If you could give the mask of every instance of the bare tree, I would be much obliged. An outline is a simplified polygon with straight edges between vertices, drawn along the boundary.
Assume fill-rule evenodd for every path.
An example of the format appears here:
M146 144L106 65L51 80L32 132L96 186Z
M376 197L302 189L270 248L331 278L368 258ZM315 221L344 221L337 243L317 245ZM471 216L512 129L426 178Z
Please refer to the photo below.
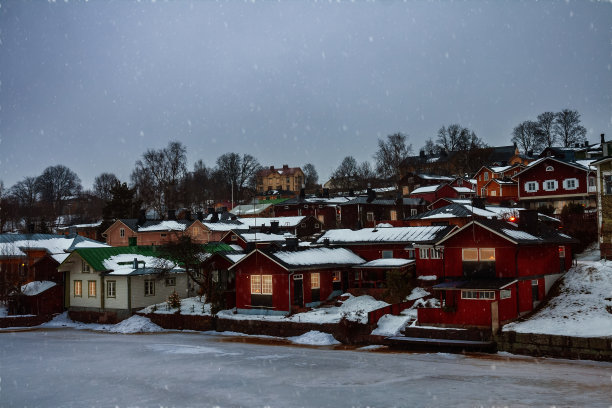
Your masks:
M180 142L171 141L166 148L158 150L150 149L144 153L141 160L137 160L135 167L131 175L132 185L137 188L138 197L147 205L151 207L161 216L167 209L176 208L179 200L178 193L179 184L186 173L186 148Z
M40 195L42 202L52 205L53 211L53 216L57 216L62 214L64 204L67 199L78 195L82 189L80 178L72 171L67 167L62 165L51 166L46 168L36 181L36 187Z
M304 165L302 169L304 173L305 177L305 185L306 189L314 189L316 186L318 182L319 177L314 165L310 163L308 163Z
M339 166L332 174L333 183L335 187L345 191L355 188L357 180L358 174L358 166L357 162L354 157L350 156L346 156L343 160Z
M423 148L423 152L427 155L436 155L440 153L440 146L436 145L431 137L430 139L427 139Z
M201 159L194 164L194 170L186 175L184 179L181 187L184 197L184 202L186 206L190 207L194 212L206 207L208 199L212 199L213 195L211 187L211 182L212 170L207 167Z
M95 178L93 188L93 194L101 199L105 201L109 201L112 197L111 189L117 184L120 184L120 180L112 173L104 172Z
M236 153L226 153L217 158L216 162L218 171L224 177L224 184L229 192L235 191L237 199L241 200L246 189L254 189L255 185L256 174L262 167L254 156L247 154L240 155Z
M407 136L400 133L396 133L391 135L388 135L386 140L378 139L378 149L374 156L376 163L376 171L381 178L392 179L395 183L399 183L400 173L400 167L403 161L408 158L412 151L412 145L407 143Z
M556 116L554 112L545 112L537 116L537 124L540 135L542 145L541 148L546 148L554 146L556 143L556 135L553 130Z
M563 145L565 147L571 147L578 143L583 143L586 139L586 128L580 125L580 114L575 110L564 109L556 114L553 130L554 134Z
M443 127L438 130L437 143L440 149L446 150L448 152L463 150L469 145L470 136L470 132L468 128L463 127L458 124L452 124L447 127Z
M538 128L538 123L533 121L525 121L513 128L513 135L511 139L523 152L527 154L535 150L539 150L542 145L542 138Z

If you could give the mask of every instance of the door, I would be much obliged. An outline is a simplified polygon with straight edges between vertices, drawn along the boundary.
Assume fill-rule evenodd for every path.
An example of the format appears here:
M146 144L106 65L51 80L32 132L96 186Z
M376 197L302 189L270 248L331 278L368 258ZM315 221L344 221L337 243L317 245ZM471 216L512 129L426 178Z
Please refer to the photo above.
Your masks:
M499 329L499 320L498 305L498 301L493 301L491 304L491 318L492 326L491 328L493 333L497 333Z
M303 307L303 280L301 275L297 276L294 276L294 289L293 304L298 306Z

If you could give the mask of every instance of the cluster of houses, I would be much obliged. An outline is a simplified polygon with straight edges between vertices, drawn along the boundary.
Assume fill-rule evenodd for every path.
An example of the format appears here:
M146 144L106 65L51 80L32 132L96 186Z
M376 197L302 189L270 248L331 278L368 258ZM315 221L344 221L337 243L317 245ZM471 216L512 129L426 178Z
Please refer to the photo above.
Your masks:
M118 321L147 306L163 302L175 291L181 298L197 295L198 289L181 264L160 255L159 247L186 235L203 250L197 273L210 273L212 280L224 294L225 307L241 314L286 315L321 305L346 292L384 297L389 288L389 276L401 277L412 286L424 286L437 300L418 310L418 324L429 326L496 328L532 310L544 299L554 282L572 266L574 238L564 233L557 218L537 211L542 206L553 207L557 214L567 202L579 203L599 214L599 239L602 256L612 255L612 201L612 159L602 135L602 157L576 160L559 157L550 149L537 159L516 154L504 162L482 166L471 178L405 172L403 179L404 187L389 194L370 189L363 194L331 196L327 190L317 196L308 196L299 188L305 177L299 168L266 169L257 180L263 194L258 202L198 213L184 212L179 218L171 210L164 220L149 220L144 213L137 219L118 219L104 232L105 244L78 236L4 235L0 237L0 273L5 283L17 280L26 284L33 281L52 281L59 289L60 306L83 320Z

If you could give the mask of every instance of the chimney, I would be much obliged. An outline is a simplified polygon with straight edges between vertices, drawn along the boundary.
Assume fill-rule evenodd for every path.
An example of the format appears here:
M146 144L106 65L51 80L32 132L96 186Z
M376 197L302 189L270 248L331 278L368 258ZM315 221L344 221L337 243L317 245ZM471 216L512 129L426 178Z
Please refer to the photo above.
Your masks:
M217 222L219 221L219 217L218 213L213 211L212 216L210 220L212 222Z
M288 170L288 168L289 168L287 164L283 164L283 170Z
M610 155L608 144L608 143L605 142L605 136L602 132L601 136L601 140L602 146L603 157L606 157Z
M419 152L420 159L421 158L425 158L425 151L421 149Z
M134 258L133 263L133 269L138 269L138 262L137 258Z
M270 222L270 232L273 234L278 234L279 230L279 221L277 220L275 220Z
M605 134L602 133L600 136L601 144L603 145L605 142Z
M202 211L198 211L197 214L197 219L201 221L203 221L204 217L204 215Z
M369 188L367 190L367 202L369 203L373 202L376 198L376 193L373 189Z
M146 214L146 210L142 209L139 211L138 224L140 226L142 226L147 220Z
M305 197L305 190L306 189L302 188L301 187L299 195L300 199L304 199Z
M287 236L285 239L285 240L286 249L289 251L296 251L298 247L298 238L294 236Z
M273 164L272 167L271 165L269 169L272 171L274 171L275 170Z
M531 232L537 232L539 223L537 210L524 209L519 212L519 220L518 225L520 230Z
M527 153L527 154L529 157L533 157L533 150L529 150Z
M176 220L175 210L171 209L173 210L168 210L168 218L166 219L171 220Z
M211 215L215 213L215 211L214 207L208 207L207 210L207 215Z
M325 247L330 247L330 242L329 238L324 238L323 243Z

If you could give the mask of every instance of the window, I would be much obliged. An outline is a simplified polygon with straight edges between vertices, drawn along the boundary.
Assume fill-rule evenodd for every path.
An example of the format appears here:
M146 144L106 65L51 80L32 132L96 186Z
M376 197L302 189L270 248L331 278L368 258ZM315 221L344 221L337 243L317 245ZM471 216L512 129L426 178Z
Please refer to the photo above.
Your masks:
M489 179L489 174L490 173L486 172L484 174L484 181L488 181Z
M462 260L465 261L478 261L478 249L476 248L463 248L462 251Z
M151 279L149 279L144 281L144 295L147 296L154 296L155 294L155 281Z
M272 275L262 275L262 294L267 295L271 295L273 292L273 286Z
M429 249L427 248L420 248L419 251L419 255L420 259L428 259L428 255Z
M537 192L538 190L538 182L532 181L525 183L525 191L530 192Z
M551 172L554 171L554 167L552 166L547 166L546 169L547 172Z
M306 224L305 223L301 223L300 226L300 228L306 228Z
M500 293L500 299L506 299L511 298L511 290L501 290Z
M386 259L391 258L393 258L393 251L391 250L383 250L382 253L382 258Z
M217 283L219 282L219 271L217 270L213 270L211 276L212 282Z
M491 190L491 196L497 196L497 191L495 190Z
M565 179L563 183L563 187L567 190L574 190L578 188L578 179L574 178L570 178L572 179Z
M478 297L478 292L476 291L462 290L461 293L461 299L477 299Z
M75 280L74 283L74 296L77 297L82 297L82 281L80 280Z
M340 282L341 280L341 272L339 271L333 271L332 274L332 281L335 282Z
M417 209L411 209L410 212L411 216L416 215L417 215Z
M391 210L390 213L390 219L395 221L396 219L397 221L397 211L395 210Z
M483 198L486 194L486 190L483 186L481 189L481 195Z
M414 259L415 257L415 253L414 249L407 249L408 253L408 258L410 259Z
M314 227L317 229L320 228L320 224L319 223L315 223Z
M120 228L120 237L124 237L125 235L125 230L124 228Z
M495 300L495 292L493 291L479 291L479 299Z
M272 275L251 275L251 294L258 294L271 295L273 286L272 283Z
M595 180L595 178L593 177L589 177L588 180L588 186L590 187L594 187L596 185Z
M355 271L354 279L357 281L360 280L360 271Z
M311 289L319 289L320 287L320 274L318 273L311 273Z
M433 259L442 259L442 249L432 248L430 250L430 258Z
M261 294L261 275L251 275L251 294Z
M116 298L116 281L107 281L106 284L107 292L106 296L108 297L106 298Z
M89 264L83 260L82 261L82 273L90 273L91 271Z
M612 193L612 175L608 175L603 177L603 184L604 182L603 189L605 194L607 195L611 195Z
M237 237L236 235L232 235L231 237L231 241L237 241Z
M482 248L479 250L480 254L480 260L483 261L495 261L495 249L493 248Z
M304 208L307 209L308 207L307 203L306 205L305 203Z
M559 252L559 257L561 258L565 258L565 247L563 246L559 246L558 250Z
M90 281L92 280L88 281L88 297L96 297L96 281Z
M165 285L168 286L176 286L176 277L169 277L165 279ZM213 280L214 282L214 279Z
M546 191L554 191L556 190L558 186L558 182L555 180L545 180L543 184L543 189Z
M367 212L367 221L371 222L374 221L374 213L372 212Z
M289 206L287 205L283 207L285 208L283 209L289 209Z

